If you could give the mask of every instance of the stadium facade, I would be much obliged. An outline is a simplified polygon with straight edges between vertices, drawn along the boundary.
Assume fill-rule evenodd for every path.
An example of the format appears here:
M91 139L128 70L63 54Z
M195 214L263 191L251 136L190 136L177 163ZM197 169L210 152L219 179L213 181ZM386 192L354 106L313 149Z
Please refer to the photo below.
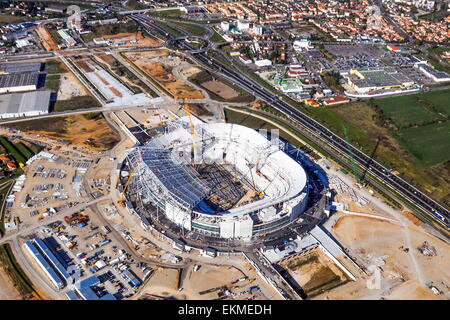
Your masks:
M308 199L308 179L305 171L300 164L283 152L283 143L276 137L268 138L259 132L241 125L220 123L207 124L193 118L191 125L188 118L183 118L169 124L166 133L154 138L146 144L129 150L126 155L131 188L143 203L150 203L163 213L167 219L186 230L213 237L249 241L253 238L266 235L282 228L295 220L304 212Z

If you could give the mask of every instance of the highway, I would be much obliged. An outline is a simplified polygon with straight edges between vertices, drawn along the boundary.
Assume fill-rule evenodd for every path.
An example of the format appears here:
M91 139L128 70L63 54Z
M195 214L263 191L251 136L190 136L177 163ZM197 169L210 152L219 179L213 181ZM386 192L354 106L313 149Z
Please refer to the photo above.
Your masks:
M349 144L343 139L313 119L281 99L281 98L261 86L240 72L232 70L211 58L204 52L192 53L192 56L205 65L219 73L223 77L230 80L267 103L272 107L292 120L296 125L309 131L311 135L318 139L341 154L347 155L350 149L353 154L355 161L362 167L368 167L368 172L374 177L419 208L431 216L436 221L448 228L450 219L450 211L410 184L401 178L391 173L391 171L355 147ZM156 30L169 39L174 39L177 37L172 35L162 27L154 23L148 23L152 19L144 15L130 15L145 28L150 28ZM181 50L191 51L194 49L190 45L183 41L177 41ZM434 213L437 212L446 218L438 219Z

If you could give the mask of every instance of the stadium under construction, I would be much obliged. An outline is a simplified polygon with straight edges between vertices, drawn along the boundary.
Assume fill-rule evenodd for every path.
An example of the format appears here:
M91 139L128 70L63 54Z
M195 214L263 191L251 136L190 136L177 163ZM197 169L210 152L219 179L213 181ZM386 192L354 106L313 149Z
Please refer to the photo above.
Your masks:
M127 151L121 174L121 190L126 197L123 201L127 207L144 221L143 215L152 220L158 215L157 219L175 226L184 234L196 234L220 240L236 240L243 244L284 228L299 218L306 209L312 188L305 170L300 163L284 152L285 144L277 137L265 135L255 130L240 125L221 123L204 123L197 119L184 117L170 123L166 127L165 133L155 137L145 144L137 146Z

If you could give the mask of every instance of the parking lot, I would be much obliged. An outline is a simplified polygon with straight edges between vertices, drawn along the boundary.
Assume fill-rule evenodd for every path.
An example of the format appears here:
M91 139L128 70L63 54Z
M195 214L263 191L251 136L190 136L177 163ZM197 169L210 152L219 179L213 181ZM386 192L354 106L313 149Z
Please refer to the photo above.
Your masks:
M56 256L72 276L76 279L76 283L94 275L98 277L105 291L113 294L118 299L130 297L136 292L146 275L150 276L153 270L144 263L136 262L125 249L121 247L114 235L110 226L101 224L95 213L89 208L64 217L60 220L40 228L26 238L40 237L45 240ZM63 291L73 289L70 283Z

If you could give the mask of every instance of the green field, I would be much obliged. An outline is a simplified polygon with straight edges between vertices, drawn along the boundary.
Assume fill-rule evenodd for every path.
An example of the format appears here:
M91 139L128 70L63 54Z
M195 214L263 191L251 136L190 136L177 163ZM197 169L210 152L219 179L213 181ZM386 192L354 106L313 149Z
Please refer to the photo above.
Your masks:
M27 160L23 154L11 143L5 138L1 136L0 137L0 143L15 160L19 163L25 164Z
M183 12L179 9L169 9L165 10L161 10L149 12L148 14L153 16L162 17L177 17L183 15Z
M217 43L219 43L226 42L226 41L220 34L215 31L214 32L212 36L211 35L210 41Z
M190 33L191 35L196 36L202 36L206 34L207 32L208 31L204 28L200 26L193 24L178 22L170 21L170 23Z
M46 78L45 84L45 88L46 88L54 92L56 92L59 90L60 84L60 76L59 74L56 74L52 75L48 75Z
M445 119L433 110L428 104L421 101L417 95L407 95L403 96L386 98L376 100L375 104L380 107L386 117L390 118L397 127L402 128L414 125L418 125L431 122L432 121Z
M438 112L442 112L448 116L450 116L450 89L446 89L446 90L435 91L431 92L421 93L417 94L418 100L422 100L426 103L431 104Z
M14 144L15 146L20 152L27 160L31 158L34 154L26 145L21 142L19 142Z
M45 70L47 74L55 74L66 73L67 71L63 63L59 60L47 60L45 64Z
M426 167L430 167L450 159L450 120L443 123L404 129L399 130L393 133L409 152L415 156L422 166Z

